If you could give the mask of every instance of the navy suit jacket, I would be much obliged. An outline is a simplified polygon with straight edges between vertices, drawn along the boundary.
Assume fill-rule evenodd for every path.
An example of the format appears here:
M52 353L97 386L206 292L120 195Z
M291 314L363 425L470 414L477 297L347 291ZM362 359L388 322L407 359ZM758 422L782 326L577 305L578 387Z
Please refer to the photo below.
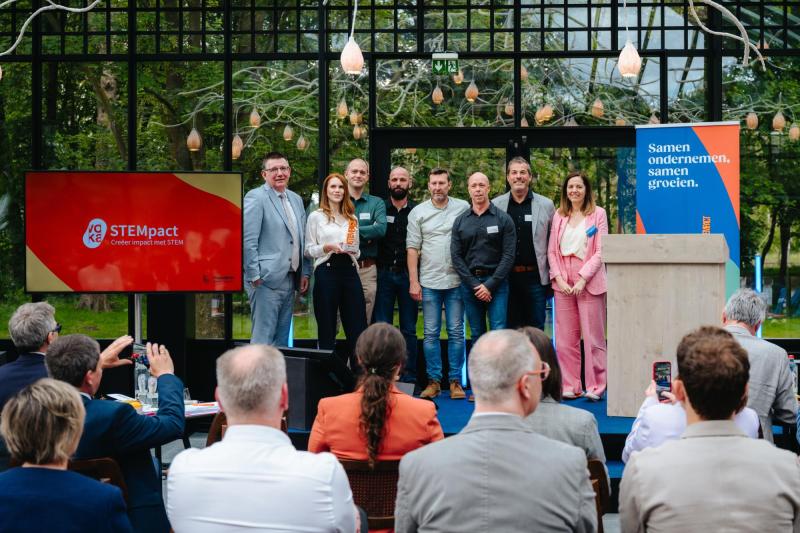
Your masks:
M176 376L169 374L158 377L159 410L156 416L139 415L129 404L113 401L82 398L86 409L84 429L75 458L113 457L118 463L128 488L128 513L135 530L151 533L170 531L161 493L161 478L156 472L149 449L182 437L185 423L183 395L183 383Z
M0 366L0 411L10 397L14 395L26 386L40 379L48 376L44 355L39 353L25 353L19 355L18 359L10 363Z
M127 533L133 531L125 509L125 505L120 489L112 485L107 485L75 472L42 468L27 468L17 467L0 474L0 531L7 533L21 533L55 531L62 533Z

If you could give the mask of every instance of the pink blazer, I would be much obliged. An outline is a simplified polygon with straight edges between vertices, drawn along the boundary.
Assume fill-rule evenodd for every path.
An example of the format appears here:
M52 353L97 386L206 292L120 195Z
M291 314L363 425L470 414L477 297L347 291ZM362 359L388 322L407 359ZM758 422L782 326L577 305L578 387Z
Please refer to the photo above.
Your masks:
M585 217L585 225L586 229L596 226L598 231L592 236L588 238L586 255L579 273L587 282L585 289L591 294L596 295L604 294L607 290L605 267L602 260L602 236L608 234L607 216L604 209L597 206L592 214ZM559 274L566 280L566 264L560 250L560 241L568 221L568 217L562 217L556 209L552 223L548 246L548 257L552 290L560 291L555 279Z

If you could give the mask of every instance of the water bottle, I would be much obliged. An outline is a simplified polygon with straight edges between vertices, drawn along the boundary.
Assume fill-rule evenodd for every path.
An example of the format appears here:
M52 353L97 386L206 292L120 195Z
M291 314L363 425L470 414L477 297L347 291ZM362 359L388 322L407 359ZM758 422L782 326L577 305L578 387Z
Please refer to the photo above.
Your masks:
M158 407L157 379L153 376L149 376L147 383L147 394L148 404L152 407Z

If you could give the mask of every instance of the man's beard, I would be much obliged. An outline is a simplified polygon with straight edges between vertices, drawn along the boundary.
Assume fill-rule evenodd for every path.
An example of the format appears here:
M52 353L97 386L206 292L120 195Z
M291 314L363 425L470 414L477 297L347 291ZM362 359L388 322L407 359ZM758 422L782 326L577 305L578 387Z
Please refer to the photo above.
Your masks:
M390 193L391 197L396 200L401 200L407 197L408 193L408 189L398 188L391 188Z

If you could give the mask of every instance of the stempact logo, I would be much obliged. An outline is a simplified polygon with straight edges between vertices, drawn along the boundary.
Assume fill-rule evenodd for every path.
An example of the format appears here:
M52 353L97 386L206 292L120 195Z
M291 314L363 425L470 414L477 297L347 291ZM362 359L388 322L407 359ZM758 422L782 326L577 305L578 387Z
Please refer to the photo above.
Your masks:
M107 230L107 225L105 221L99 218L95 218L90 221L86 230L83 235L83 244L88 248L93 249L99 247L105 237Z

